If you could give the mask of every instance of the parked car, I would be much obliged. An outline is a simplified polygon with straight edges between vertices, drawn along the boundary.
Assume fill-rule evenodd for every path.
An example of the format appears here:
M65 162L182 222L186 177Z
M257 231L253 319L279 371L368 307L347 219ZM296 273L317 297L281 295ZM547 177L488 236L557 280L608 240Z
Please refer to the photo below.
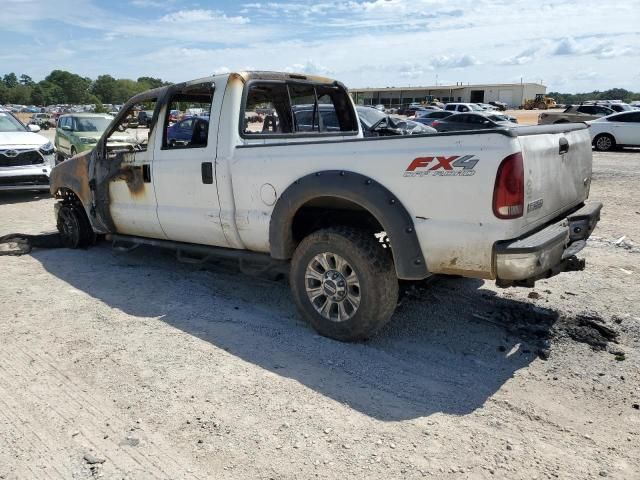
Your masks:
M421 113L419 117L414 118L413 121L421 123L428 126L432 126L433 121L444 119L454 114L454 112L441 110L435 110L433 111L425 112Z
M50 173L55 164L55 148L49 140L36 132L40 131L39 126L31 124L25 127L10 111L0 110L0 190L48 190Z
M167 140L170 146L183 145L201 145L204 140L203 139L204 132L208 130L209 122L209 117L195 116L193 117L187 117L173 124L167 128Z
M421 105L417 105L413 104L415 105L410 105L401 107L397 110L397 114L409 117L414 116L417 112L421 112L428 111L433 109L433 107L428 108Z
M57 151L57 161L60 162L66 159L74 156L78 153L90 150L95 147L102 134L113 120L110 115L104 114L77 113L79 114L67 114L60 116L56 130L55 140L55 144Z
M385 110L385 106L382 104L376 104L374 108L382 112L386 111Z
M640 111L635 110L618 113L587 122L590 126L590 129L593 145L598 151L609 151L619 147L640 147Z
M498 101L490 101L489 104L495 107L500 111L505 111L508 109L508 105L506 103Z
M147 127L148 128L151 121L153 117L153 110L141 110L138 114L137 121L138 119L138 125L143 127Z
M571 105L562 112L544 112L539 115L538 120L538 125L578 122L582 122L595 119L617 113L612 109L606 106L594 105Z
M30 118L28 124L38 125L42 129L47 130L50 128L55 128L56 124L56 120L52 114L46 113L34 113Z
M430 125L439 132L445 132L471 130L490 129L509 127L518 127L519 125L511 121L506 116L499 114L463 113L456 113L440 120L436 120Z
M385 114L373 108L365 106L357 106L356 109L362 128L364 137L383 136L412 135L417 134L436 133L436 130L419 122L408 119L403 119Z
M472 112L482 112L485 110L474 103L446 103L444 110L449 111L461 113Z
M497 112L498 110L498 108L490 104L484 103L476 103L476 105L477 105L485 111L492 112Z
M88 247L100 233L122 246L152 245L177 250L184 258L225 256L263 264L263 270L288 268L292 295L300 313L320 334L342 341L360 340L376 334L390 319L398 302L399 280L421 280L438 273L496 280L497 286L533 286L536 281L567 271L583 270L585 262L576 257L599 220L601 203L585 204L590 188L592 159L591 140L586 124L471 131L442 135L417 135L363 138L358 115L344 84L330 79L273 72L233 72L151 90L134 96L124 108L156 100L161 124L150 130L150 139L137 150L107 148L118 124L109 126L95 148L54 167L50 189L58 200L55 209L63 243L71 248ZM205 132L209 141L172 148L167 143L168 110L177 100L212 104L216 126ZM300 131L294 120L291 93L298 98L315 98L334 108L340 130ZM273 107L272 128L248 132L244 127L244 111L254 111L258 104Z

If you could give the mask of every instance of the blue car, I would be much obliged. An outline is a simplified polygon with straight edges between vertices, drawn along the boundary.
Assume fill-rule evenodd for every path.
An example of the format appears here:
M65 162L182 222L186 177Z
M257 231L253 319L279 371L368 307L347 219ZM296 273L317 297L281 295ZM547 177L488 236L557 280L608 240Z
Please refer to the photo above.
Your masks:
M167 128L167 142L169 146L187 146L191 145L198 146L206 146L209 123L209 117L195 116L185 118L175 123Z

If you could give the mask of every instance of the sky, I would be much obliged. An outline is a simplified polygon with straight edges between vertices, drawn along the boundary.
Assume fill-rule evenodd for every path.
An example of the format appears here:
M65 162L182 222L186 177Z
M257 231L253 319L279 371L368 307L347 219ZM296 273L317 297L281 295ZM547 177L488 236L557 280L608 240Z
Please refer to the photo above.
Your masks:
M179 0L0 0L0 73L26 73L38 82L54 69L62 69L93 78L106 73L118 78L158 77L175 82L236 70L272 70L319 74L335 78L352 87L419 86L435 84L541 82L548 86L548 91L579 92L621 87L640 92L640 0L347 0L223 1Z

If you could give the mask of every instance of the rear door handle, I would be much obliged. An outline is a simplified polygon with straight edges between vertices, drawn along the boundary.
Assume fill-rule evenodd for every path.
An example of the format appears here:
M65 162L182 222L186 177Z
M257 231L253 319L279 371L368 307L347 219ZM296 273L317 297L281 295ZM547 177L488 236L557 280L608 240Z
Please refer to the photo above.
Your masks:
M143 164L142 166L143 182L146 183L151 183L151 175L150 164Z
M213 184L213 173L212 162L202 162L201 165L201 172L202 180L203 184Z
M560 138L559 143L559 155L562 155L568 152L570 147L568 140L565 138Z

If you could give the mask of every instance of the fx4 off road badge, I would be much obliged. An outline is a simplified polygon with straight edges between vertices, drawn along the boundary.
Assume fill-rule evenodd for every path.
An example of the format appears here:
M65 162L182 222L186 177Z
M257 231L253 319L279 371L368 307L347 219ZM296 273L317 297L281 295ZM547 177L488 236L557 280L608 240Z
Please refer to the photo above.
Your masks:
M479 160L475 155L467 155L463 156L432 156L415 158L409 165L404 173L404 177L446 176L472 176L476 173L474 169Z

